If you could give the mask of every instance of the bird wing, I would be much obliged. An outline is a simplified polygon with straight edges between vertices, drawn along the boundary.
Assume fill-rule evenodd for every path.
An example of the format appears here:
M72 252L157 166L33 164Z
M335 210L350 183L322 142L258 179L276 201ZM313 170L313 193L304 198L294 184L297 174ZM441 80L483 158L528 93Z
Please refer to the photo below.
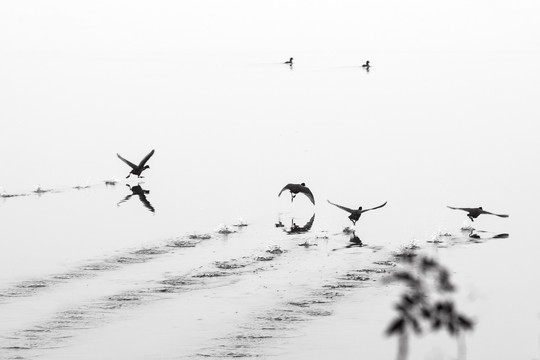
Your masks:
M295 184L287 184L287 185L283 187L283 189L279 192L278 197L280 196L283 191L288 190L292 190L294 188Z
M151 204L147 199L145 195L141 194L139 194L139 198L140 200L147 209L154 213L155 211L154 207Z
M486 214L493 215L504 218L508 218L509 216L510 215L502 214L497 214L486 211L482 211L482 214Z
M136 165L124 158L120 155L117 153L118 158L122 160L122 161L128 165L133 169L136 169L137 167Z
M315 205L315 201L314 196L310 189L306 187L303 187L301 190L301 192L307 196L314 205Z
M140 169L141 168L144 167L146 163L151 157L154 153L154 150L153 150L143 158L139 164Z
M354 214L354 210L351 209L337 204L330 202L332 201L327 200L327 202L339 208L352 214L353 212Z
M381 205L368 209L362 210L362 213L365 212L376 209L384 207L387 203L386 201L385 203L384 203Z
M465 211L470 212L477 209L473 208L462 208L447 206L448 208L456 210L461 210Z

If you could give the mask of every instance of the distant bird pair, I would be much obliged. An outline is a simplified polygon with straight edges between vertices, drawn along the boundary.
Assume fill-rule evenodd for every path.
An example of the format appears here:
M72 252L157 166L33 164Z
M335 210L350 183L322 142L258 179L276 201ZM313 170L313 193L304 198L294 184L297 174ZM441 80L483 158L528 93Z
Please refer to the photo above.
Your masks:
M366 61L366 63L361 66L367 70L369 70L370 66L370 61L368 61L370 60ZM287 64L291 66L293 65L293 60L292 56L289 60L284 62L283 64Z
M278 195L278 198L284 190L289 190L291 194L291 203L298 193L302 193L306 195L313 204L315 205L314 195L311 191L304 183L300 184L288 184L282 189ZM331 204L345 211L350 213L349 218L354 226L363 213L372 210L384 207L387 203L371 208L367 209L360 207L357 209L352 209L330 202L328 199L327 201Z

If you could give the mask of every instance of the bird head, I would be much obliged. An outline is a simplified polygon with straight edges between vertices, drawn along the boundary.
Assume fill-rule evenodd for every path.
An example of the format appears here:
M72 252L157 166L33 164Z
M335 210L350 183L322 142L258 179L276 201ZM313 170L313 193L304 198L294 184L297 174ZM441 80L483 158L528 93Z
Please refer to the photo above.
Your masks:
M144 169L148 169L151 167L149 165L145 165L144 168Z
M301 186L306 186L305 183L301 183Z
M362 209L361 205L358 209L359 210L361 211Z
M483 208L481 207L478 208L481 210L483 210Z

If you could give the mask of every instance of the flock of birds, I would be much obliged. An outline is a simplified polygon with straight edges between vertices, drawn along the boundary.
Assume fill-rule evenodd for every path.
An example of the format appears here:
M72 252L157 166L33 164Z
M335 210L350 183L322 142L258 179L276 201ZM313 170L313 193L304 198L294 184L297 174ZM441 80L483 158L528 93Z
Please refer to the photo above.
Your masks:
M303 183L299 184L289 183L282 188L278 195L279 198L284 191L289 191L291 195L291 203L299 193L304 194L315 206L315 198L311 190ZM152 150L137 165L117 154L118 158L128 165L132 169L126 178L128 178L132 175L136 175L139 179L144 170L151 168L146 164L156 151ZM384 207L387 203L387 202L375 207L364 209L361 206L357 209L353 209L340 205L334 203L327 199L327 202L349 213L348 217L354 226L363 213ZM482 215L492 215L508 219L509 215L503 214L498 214L486 211L482 207L472 208L466 208L446 206L449 208L455 210L461 210L467 212L468 218L472 221ZM132 193L144 197L144 190L140 189L142 191L134 192ZM121 202L127 201L131 195L130 195ZM289 59L292 65L293 58ZM129 187L133 191L135 187ZM355 240L359 238L353 236ZM152 209L151 206L146 206Z

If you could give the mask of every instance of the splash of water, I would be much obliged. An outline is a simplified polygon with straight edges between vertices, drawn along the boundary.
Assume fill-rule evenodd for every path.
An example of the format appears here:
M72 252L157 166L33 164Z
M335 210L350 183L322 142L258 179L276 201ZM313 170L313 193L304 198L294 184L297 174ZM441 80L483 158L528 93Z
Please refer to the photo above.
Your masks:
M218 233L223 234L228 234L237 232L232 226L224 224L219 224L215 231Z
M233 225L234 226L239 227L243 227L248 226L248 224L243 218L239 217Z

